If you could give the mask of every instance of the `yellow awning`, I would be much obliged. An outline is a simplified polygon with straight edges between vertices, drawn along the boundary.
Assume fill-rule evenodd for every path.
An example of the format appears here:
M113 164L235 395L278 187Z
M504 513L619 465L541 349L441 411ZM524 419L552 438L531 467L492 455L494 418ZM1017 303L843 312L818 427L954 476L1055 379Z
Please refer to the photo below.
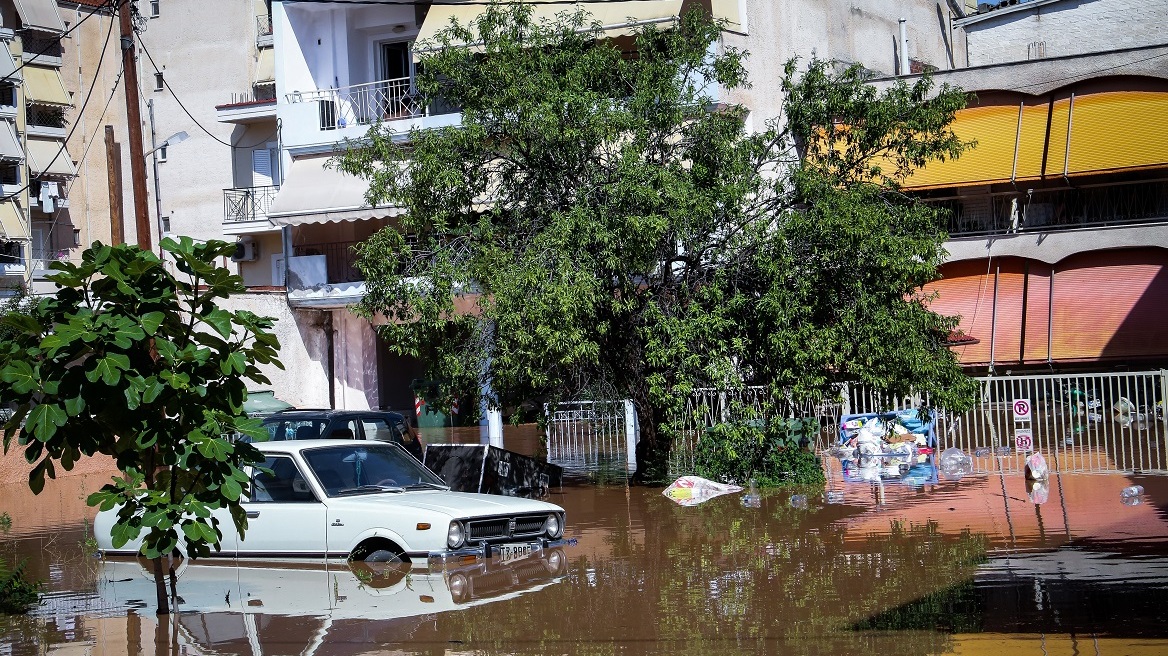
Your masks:
M1168 92L1118 91L1063 97L1050 102L1037 100L1010 105L972 107L958 112L953 125L954 133L963 140L977 140L977 147L966 151L958 160L931 163L905 181L905 187L918 189L988 184L1113 171L1168 166L1168 130L1149 128L1162 125L1168 114Z
M25 89L28 101L34 103L67 106L72 106L73 102L65 87L59 71L55 69L28 65L23 68L25 79Z
M256 73L256 84L271 84L275 81L274 58L274 48L261 48L258 53L258 57Z
M677 20L683 0L582 1L570 4L536 4L532 6L534 21L552 20L557 14L574 11L578 7L582 7L591 15L585 23L598 22L603 26L606 36L611 37L633 34L641 25L671 23ZM486 10L486 4L477 3L464 5L432 5L416 38L417 42L432 42L436 33L450 25L452 19L463 25L470 23Z
M3 232L3 237L10 240L21 239L28 239L29 237L20 209L14 201L0 203L0 228Z
M58 33L64 32L65 26L60 15L60 10L55 0L16 0L16 7L25 28L29 28Z
M76 172L70 155L67 150L63 141L29 137L27 143L28 166L33 175L41 175L45 174L67 176L75 176Z
M711 4L712 14L715 19L725 19L727 22L727 29L735 31L743 31L743 22L741 12L740 0L711 0Z

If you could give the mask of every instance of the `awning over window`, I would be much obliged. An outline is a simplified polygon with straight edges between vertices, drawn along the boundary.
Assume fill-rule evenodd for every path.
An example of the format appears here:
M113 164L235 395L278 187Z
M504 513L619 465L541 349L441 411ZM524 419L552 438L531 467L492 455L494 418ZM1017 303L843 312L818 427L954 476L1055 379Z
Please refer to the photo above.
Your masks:
M585 24L595 21L602 25L607 36L612 37L632 34L643 24L671 23L677 19L682 5L682 0L583 1L578 3L540 4L533 5L533 21L550 20L560 13L574 11L577 6L583 7L592 16ZM478 3L463 5L432 5L417 36L417 42L431 41L437 32L450 25L452 19L457 20L459 24L466 25L486 11L486 5Z
M8 240L25 239L29 238L22 216L20 209L14 201L0 203L0 228L3 232L3 237Z
M19 80L21 76L18 72L13 58L9 50L5 47L0 47L0 78L6 81L11 82Z
M65 32L65 26L59 12L56 0L15 0L16 7L25 28L60 33Z
M727 22L726 28L735 31L743 31L743 21L741 9L740 0L711 0L712 15L716 19L725 19Z
M21 160L25 157L24 152L16 137L13 124L6 120L0 120L0 159L9 160Z
M958 112L952 129L961 140L977 140L977 147L966 151L958 160L931 163L908 179L904 186L917 189L989 184L1054 177L1168 166L1168 130L1148 127L1161 125L1168 114L1168 91L1116 91L1063 97L1050 102L1035 101L1009 105L974 107Z
M28 101L33 103L66 106L72 106L73 102L65 87L59 71L55 69L28 65L22 69L25 76L25 88Z
M274 84L275 80L274 59L274 48L261 48L258 53L258 57L256 75L256 84Z
M33 175L46 175L75 176L76 172L70 155L66 149L63 141L28 137L27 143L28 166Z
M294 160L268 213L270 219L280 225L295 225L392 217L404 214L404 209L387 207L372 208L365 202L365 194L368 188L367 181L325 166L329 157L310 157Z

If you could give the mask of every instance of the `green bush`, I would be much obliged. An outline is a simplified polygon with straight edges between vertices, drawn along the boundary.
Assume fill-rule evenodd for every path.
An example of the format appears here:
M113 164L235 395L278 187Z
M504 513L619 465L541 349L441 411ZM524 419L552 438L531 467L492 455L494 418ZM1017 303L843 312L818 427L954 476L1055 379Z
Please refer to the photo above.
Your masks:
M17 563L15 567L10 569L5 561L0 560L0 613L9 614L22 614L27 612L37 601L43 586L40 582L30 582L24 576L24 562Z
M825 477L817 457L805 448L815 431L815 422L807 420L776 420L767 422L757 421L719 424L710 429L699 439L695 451L695 474L713 480L743 484L752 478L762 487L818 484L825 483Z

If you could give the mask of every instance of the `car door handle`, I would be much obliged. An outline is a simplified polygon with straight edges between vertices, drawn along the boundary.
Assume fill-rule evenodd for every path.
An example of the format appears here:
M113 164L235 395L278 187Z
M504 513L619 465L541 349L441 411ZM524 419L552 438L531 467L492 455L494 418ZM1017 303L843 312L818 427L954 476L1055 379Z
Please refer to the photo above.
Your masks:
M246 511L246 517L250 519L254 519L259 517L260 515L260 511Z

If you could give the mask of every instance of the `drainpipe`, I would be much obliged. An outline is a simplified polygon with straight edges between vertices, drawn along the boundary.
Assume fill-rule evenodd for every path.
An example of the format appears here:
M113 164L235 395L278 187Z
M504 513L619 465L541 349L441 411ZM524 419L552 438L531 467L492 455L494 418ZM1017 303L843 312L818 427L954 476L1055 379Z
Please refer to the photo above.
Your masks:
M325 310L325 318L326 346L328 361L328 365L327 369L328 375L329 407L336 410L335 369L335 347L334 332L333 311Z
M907 19L901 18L899 21L899 45L900 75L909 75L910 69L909 58L907 48L908 41L907 36Z
M998 306L998 294L1000 270L1000 264L995 268L994 279L994 284L992 304L991 324L990 345L990 356L989 371L990 375L994 375L995 363L996 322Z

